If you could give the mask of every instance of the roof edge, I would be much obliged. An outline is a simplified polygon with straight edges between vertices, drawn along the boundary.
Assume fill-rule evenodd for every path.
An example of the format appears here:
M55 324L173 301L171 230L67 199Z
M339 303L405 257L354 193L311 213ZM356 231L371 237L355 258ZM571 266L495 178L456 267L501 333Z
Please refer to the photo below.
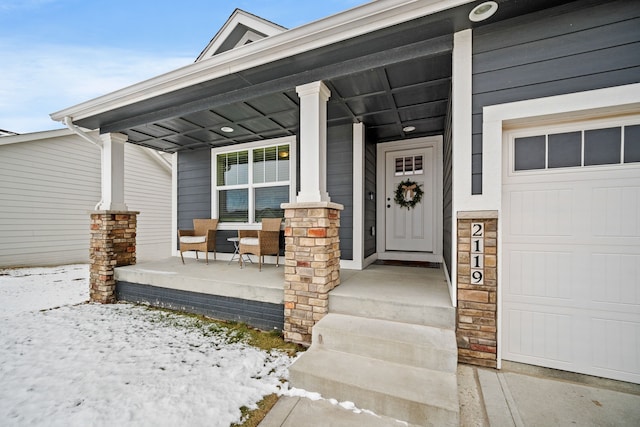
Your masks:
M49 114L54 121L62 121L66 115L75 120L85 119L96 115L155 97L196 84L211 80L272 62L307 51L339 42L407 21L439 12L473 2L475 0L377 0L263 39L239 48L224 52L203 60L62 110Z
M0 138L0 146L18 143L36 141L67 136L73 135L72 130L66 129L60 129L41 131L26 133L19 134L8 136L4 136Z
M287 30L287 28L279 25L249 12L236 8L231 15L195 60L195 63L214 55L215 53L238 25L242 24L249 28L259 32L268 36L276 35Z

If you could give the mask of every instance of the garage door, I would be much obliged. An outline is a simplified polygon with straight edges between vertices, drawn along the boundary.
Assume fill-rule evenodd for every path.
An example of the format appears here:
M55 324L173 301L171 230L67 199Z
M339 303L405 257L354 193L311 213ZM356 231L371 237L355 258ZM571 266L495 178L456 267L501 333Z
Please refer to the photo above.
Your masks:
M640 117L622 120L584 123L567 126L515 131L506 134L504 145L502 221L503 227L501 350L503 359L627 381L640 383Z

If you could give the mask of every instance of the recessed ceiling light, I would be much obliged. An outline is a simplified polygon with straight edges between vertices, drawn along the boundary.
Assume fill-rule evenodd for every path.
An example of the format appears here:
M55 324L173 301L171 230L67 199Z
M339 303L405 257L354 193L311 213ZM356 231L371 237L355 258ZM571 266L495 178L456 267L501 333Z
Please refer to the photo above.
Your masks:
M473 9L469 14L469 19L473 22L479 22L487 19L492 16L496 12L498 8L498 4L494 1L488 1L480 4L473 8Z
M416 130L415 126L404 126L402 130L407 133L410 132L412 132Z
M229 133L233 132L234 130L233 128L228 126L223 126L225 127L221 127L220 131L221 129L222 132Z

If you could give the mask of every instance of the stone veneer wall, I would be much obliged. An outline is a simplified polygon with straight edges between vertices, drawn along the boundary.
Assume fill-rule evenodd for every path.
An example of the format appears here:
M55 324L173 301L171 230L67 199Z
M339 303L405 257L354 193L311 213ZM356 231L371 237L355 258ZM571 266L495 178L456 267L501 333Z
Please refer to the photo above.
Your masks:
M498 224L497 212L488 211L484 212L459 212L457 220L457 296L458 300L456 333L458 345L458 358L460 362L495 368L497 364L497 237ZM482 233L478 225L482 225Z
M115 267L136 264L136 240L137 216L139 212L121 211L98 211L91 213L90 268L90 301L101 303L114 303L116 299L116 284L114 274Z
M339 233L341 205L328 202L319 203L302 203L282 204L285 211L285 239L284 334L285 340L306 345L311 344L312 328L328 311L328 293L340 283L339 267L340 263Z

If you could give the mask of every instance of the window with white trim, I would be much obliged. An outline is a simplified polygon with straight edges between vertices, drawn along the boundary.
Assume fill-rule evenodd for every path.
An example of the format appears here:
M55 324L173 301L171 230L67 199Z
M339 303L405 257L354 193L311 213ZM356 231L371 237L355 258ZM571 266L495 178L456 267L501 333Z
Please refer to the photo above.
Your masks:
M295 182L292 178L295 173L295 160L293 148L295 144L294 138L282 138L275 140L233 146L237 148L226 147L212 150L213 209L221 223L236 223L253 224L258 223L264 218L272 218L283 217L284 213L279 205L289 202L293 196L292 190L295 186Z

